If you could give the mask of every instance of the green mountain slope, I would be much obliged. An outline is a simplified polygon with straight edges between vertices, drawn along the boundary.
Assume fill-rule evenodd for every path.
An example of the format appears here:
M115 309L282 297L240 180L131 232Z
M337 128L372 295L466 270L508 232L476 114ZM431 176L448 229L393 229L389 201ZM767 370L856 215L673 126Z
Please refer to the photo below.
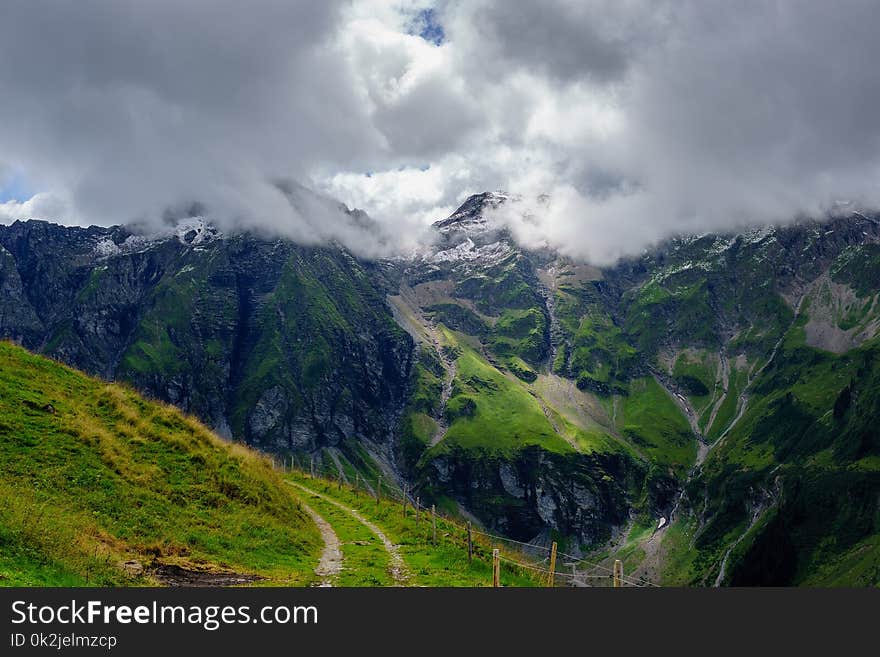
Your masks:
M319 533L266 459L241 446L222 441L197 422L169 406L145 400L128 388L99 381L6 342L0 344L0 585L74 585L143 584L177 580L221 584L250 582L300 584L311 582L320 547Z
M877 339L839 356L801 344L795 328L779 354L749 390L751 401L742 418L708 458L699 477L690 484L688 492L692 500L706 499L703 507L695 509L699 528L692 538L697 567L676 575L683 583L704 581L738 585L877 585L880 581L880 434L875 426L880 408L880 343Z
M471 196L452 216L434 225L435 242L405 258L367 262L334 245L307 247L256 235L220 235L201 220L191 232L145 238L120 227L79 229L25 221L0 229L0 335L109 379L119 379L199 417L219 432L310 468L313 463L351 482L385 477L444 509L522 541L562 540L570 551L622 559L633 576L675 583L870 583L880 581L874 567L880 485L876 478L876 346L880 328L880 217L857 212L734 234L677 237L610 267L596 268L548 249L526 249L487 210L509 201L503 193Z

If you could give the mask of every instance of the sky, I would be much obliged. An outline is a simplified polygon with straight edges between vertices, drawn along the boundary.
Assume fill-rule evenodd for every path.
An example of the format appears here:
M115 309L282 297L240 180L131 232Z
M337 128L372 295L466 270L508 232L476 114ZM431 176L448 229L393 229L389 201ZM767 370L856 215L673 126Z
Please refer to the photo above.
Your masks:
M674 234L725 230L821 215L843 202L865 207L880 206L880 79L875 64L880 58L880 3L865 1L580 0L505 3L498 0L326 0L322 2L283 0L80 0L75 3L11 0L0 13L0 223L33 217L77 225L127 223L153 228L198 209L222 229L257 229L309 243L337 240L367 257L409 251L429 240L429 222L445 217L470 194L502 189L513 197L495 213L527 245L548 245L600 265L637 253ZM372 222L343 212L336 201L367 211Z

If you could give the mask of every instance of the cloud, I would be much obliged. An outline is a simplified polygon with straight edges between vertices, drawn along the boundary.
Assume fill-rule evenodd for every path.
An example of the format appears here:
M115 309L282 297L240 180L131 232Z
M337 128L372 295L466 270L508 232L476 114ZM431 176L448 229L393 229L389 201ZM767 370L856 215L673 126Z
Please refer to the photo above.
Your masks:
M616 82L626 75L637 52L654 39L661 13L655 3L626 0L595 0L588 2L565 0L546 0L542 2L518 3L515 8L504 2L475 0L459 6L451 14L455 33L466 40L466 49L472 53L473 75L508 75L512 70L521 69L561 83L591 80L599 83Z
M488 189L503 188L523 198L498 211L524 242L550 244L568 253L603 264L640 251L674 233L732 229L751 224L791 221L805 215L821 215L841 199L875 207L880 205L880 120L874 110L880 98L880 81L868 63L880 56L880 47L871 30L880 16L876 3L701 3L555 2L539 6L479 1L446 7L448 41L461 56L452 74L461 75L474 94L480 94L491 130L472 143L462 165ZM551 195L548 204L536 201L541 194ZM447 161L462 161L461 152Z
M443 216L468 194L501 188L522 197L500 217L527 243L547 243L600 264L637 252L675 232L719 230L822 213L839 199L880 206L880 80L871 69L880 52L873 30L880 16L877 3L848 0L839 3L603 0L512 3L495 0L437 0L290 2L84 0L75 4L33 0L6 6L0 29L0 163L25 174L30 187L49 193L29 202L0 204L0 219L54 210L67 223L157 222L172 209L200 202L223 227L258 227L305 241L339 240L373 254L409 249L425 238L424 225ZM278 181L294 181L368 212L376 223L355 221L334 202L319 202L321 221L305 215L318 211L312 203L295 200Z
M75 217L71 214L69 204L63 199L49 193L39 193L24 202L13 199L0 203L0 223L13 222L18 220L36 219L71 224L77 223Z
M202 201L221 224L270 224L283 233L299 234L305 222L272 182L278 178L305 178L315 162L349 165L383 151L381 135L371 128L366 111L350 92L353 86L347 64L336 43L342 3L239 2L94 0L66 4L37 0L7 5L0 27L0 85L5 101L0 108L0 152L7 163L25 172L34 186L70 200L71 212L80 223L157 222L170 209Z

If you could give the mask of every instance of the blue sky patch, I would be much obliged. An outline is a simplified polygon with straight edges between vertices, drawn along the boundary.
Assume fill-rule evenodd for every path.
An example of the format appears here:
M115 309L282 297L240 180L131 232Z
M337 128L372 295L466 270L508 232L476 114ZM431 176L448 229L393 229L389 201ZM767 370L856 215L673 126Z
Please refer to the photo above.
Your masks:
M414 18L410 30L410 34L416 34L425 40L438 46L444 42L445 38L445 32L437 14L434 8L428 8L419 11Z
M15 200L23 202L31 198L35 194L29 188L23 176L19 173L14 173L10 176L4 177L0 176L0 203L4 203L11 200Z

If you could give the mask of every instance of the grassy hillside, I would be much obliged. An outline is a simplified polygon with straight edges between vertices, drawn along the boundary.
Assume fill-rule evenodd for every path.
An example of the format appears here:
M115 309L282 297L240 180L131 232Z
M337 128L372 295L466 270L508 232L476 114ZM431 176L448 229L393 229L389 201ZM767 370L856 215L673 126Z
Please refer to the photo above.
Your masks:
M652 377L632 381L628 396L623 397L621 417L619 421L624 435L643 450L656 464L669 468L682 477L693 464L696 454L696 445L688 423L672 399Z
M689 497L706 505L699 510L700 528L686 541L670 541L671 558L665 579L671 583L721 583L739 585L877 585L880 581L880 509L876 492L880 491L880 446L875 419L880 408L880 343L875 339L840 356L804 345L795 327L773 364L758 379L752 389L753 400L743 418L705 462L702 475L689 486ZM726 556L726 571L718 575Z
M457 444L469 449L480 447L499 452L509 451L531 444L538 444L544 449L565 453L571 449L556 433L536 400L516 381L507 378L478 355L474 350L462 343L455 346L459 353L457 360L457 373L453 388L453 394L445 410L450 427L443 445Z
M321 545L317 529L303 513L297 501L263 457L239 445L223 442L194 420L166 405L147 401L125 387L104 383L8 343L0 343L0 585L73 585L150 584L176 577L214 577L215 583L240 583L257 577L259 582L295 585L311 582Z

